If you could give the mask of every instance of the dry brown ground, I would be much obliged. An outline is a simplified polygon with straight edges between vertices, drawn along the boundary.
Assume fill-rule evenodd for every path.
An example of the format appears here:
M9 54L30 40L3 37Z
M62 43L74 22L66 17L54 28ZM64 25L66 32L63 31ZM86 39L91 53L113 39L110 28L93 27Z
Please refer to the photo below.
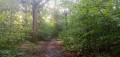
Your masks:
M57 39L52 39L48 41L41 41L36 45L40 45L42 47L40 49L33 53L33 55L35 55L37 57L74 57L72 56L71 55L71 54L66 52L65 50L64 52L63 46L60 44L63 42L59 41L55 40Z

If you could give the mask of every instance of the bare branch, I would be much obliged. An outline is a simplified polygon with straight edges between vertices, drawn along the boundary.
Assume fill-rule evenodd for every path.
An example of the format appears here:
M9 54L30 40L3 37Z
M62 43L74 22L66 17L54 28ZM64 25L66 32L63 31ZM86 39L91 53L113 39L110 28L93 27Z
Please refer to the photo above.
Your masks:
M25 1L21 0L21 3L25 3Z
M20 4L21 3L26 4L34 4L30 1L21 0Z
M41 0L40 0L36 3L38 4L43 1Z
M43 1L41 0L33 0L34 4L38 4L37 5L41 2Z
M47 0L40 6L42 6L51 0Z

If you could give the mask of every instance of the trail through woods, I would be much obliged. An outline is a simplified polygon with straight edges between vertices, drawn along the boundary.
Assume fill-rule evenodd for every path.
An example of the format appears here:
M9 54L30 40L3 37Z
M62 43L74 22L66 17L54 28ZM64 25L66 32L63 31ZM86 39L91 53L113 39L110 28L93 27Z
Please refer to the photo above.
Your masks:
M37 45L39 45L43 48L39 49L41 50L34 53L34 55L36 55L37 57L72 57L70 55L68 56L68 55L63 49L62 44L61 46L61 41L57 41L56 39L52 39L49 41L42 41Z

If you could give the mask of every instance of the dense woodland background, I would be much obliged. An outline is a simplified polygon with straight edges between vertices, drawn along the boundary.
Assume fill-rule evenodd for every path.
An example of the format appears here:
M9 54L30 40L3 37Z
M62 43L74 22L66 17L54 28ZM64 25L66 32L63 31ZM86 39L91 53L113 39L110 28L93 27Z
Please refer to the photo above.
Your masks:
M61 41L63 42L63 46L65 47L65 50L69 51L76 54L76 56L81 57L120 57L120 11L120 1L118 0L0 0L0 57L14 57L18 56L29 57L31 56L25 56L25 55L24 51L22 51L20 46L24 44L25 45L24 43L28 43L33 44L39 41L48 40L51 38L56 38Z

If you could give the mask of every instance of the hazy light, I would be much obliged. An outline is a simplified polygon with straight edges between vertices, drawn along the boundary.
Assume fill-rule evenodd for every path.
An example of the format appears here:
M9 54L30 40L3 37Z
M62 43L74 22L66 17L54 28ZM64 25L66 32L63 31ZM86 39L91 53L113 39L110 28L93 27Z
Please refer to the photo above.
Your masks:
M48 19L51 19L51 16L48 16Z
M120 0L117 1L120 2Z
M54 4L50 4L50 8L54 8Z
M69 12L69 9L67 8L61 8L63 9L59 9L59 11L64 13L65 12Z
M50 8L54 8L55 7L55 3L54 5L55 2L52 0L49 2L50 3L46 5Z
M113 7L113 9L116 9L116 7Z
M46 22L49 23L51 22L51 18L53 17L50 16L46 16L48 17L43 17Z

